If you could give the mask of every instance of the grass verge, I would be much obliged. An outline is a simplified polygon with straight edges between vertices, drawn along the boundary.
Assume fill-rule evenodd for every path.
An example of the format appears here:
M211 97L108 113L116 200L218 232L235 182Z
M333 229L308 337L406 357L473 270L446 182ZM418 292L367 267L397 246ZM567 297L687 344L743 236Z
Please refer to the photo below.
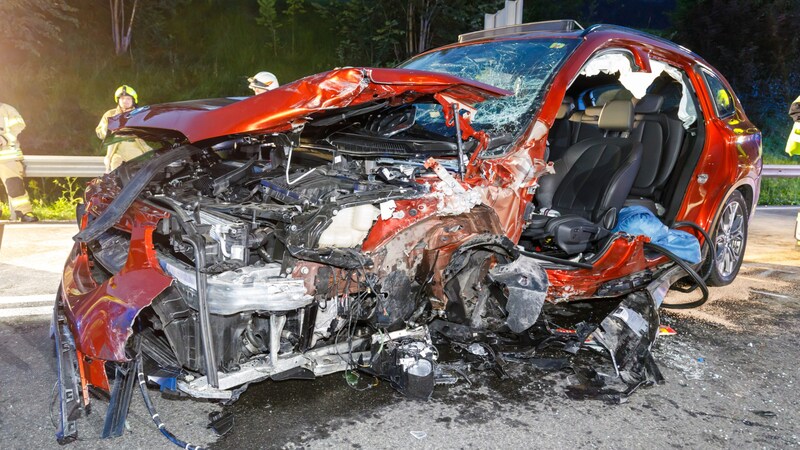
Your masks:
M759 201L759 205L768 205L772 206L781 205L800 205L800 178L766 178L762 177L761 184L761 191ZM800 164L800 157L790 157L786 154L782 154L765 153L763 156L765 165L785 164L786 165L796 165Z

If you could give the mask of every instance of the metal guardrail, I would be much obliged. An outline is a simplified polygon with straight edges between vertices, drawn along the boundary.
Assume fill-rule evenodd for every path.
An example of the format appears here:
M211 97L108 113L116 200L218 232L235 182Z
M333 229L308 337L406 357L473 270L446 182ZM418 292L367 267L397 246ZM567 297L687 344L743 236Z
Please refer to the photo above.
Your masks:
M103 157L99 156L66 156L44 155L26 155L23 161L27 177L98 177L105 173ZM763 165L762 177L777 178L800 178L800 165Z
M796 178L800 177L800 165L764 165L762 172L762 177L775 178Z
M92 178L100 176L105 173L104 159L102 156L78 156L44 155L25 155L22 162L25 167L25 177L85 177Z

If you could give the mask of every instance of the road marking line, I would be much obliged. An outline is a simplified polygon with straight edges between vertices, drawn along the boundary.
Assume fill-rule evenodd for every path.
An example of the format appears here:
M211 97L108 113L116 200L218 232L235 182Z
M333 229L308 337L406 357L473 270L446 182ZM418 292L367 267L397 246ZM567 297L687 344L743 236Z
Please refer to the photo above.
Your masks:
M778 211L793 210L800 209L800 207L796 206L757 206L756 209L758 211Z
M793 297L775 293L753 289L751 287L751 292L767 296L783 299L793 299Z
M0 309L0 318L13 318L27 316L53 315L53 306L41 306L39 307L11 308L7 309Z
M40 295L16 296L6 296L0 297L0 305L24 304L25 303L53 303L55 299L56 294L44 294Z

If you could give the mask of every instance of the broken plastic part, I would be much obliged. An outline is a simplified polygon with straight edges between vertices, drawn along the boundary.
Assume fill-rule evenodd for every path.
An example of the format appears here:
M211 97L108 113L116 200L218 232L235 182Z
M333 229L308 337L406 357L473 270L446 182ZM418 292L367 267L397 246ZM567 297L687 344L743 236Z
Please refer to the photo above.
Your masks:
M388 343L385 347L381 345L382 351L374 351L374 355L371 369L374 374L389 381L391 386L406 397L424 400L428 400L432 395L435 384L436 361L438 352L428 340L404 339Z
M59 294L54 309L53 323L54 327L52 334L55 340L55 350L57 361L57 394L59 402L59 418L56 433L56 437L59 444L66 444L77 439L77 419L81 416L79 388L78 365L74 340L62 312L62 305L60 297L61 288L59 286Z
M217 436L223 436L230 432L233 428L235 420L235 416L231 413L219 412L214 412L209 414L209 419L210 421L207 428L212 430Z
M318 246L321 248L348 248L357 246L362 244L373 224L379 215L383 218L382 211L372 205L367 204L348 208L341 209L333 218L330 224L320 236Z
M123 433L131 399L135 388L135 382L137 374L139 370L140 358L133 362L114 364L114 379L111 388L111 395L102 433L101 438L120 437Z
M531 327L537 320L545 300L549 284L547 274L538 262L524 255L520 255L515 261L507 264L498 264L489 271L489 276L491 280L504 286L508 297L506 305L507 316L506 323L513 332L520 333Z

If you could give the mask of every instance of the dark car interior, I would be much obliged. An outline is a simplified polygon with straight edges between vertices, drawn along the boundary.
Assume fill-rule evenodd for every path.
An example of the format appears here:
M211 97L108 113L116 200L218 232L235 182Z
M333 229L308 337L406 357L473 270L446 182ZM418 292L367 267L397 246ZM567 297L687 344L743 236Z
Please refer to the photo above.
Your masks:
M520 243L528 249L560 256L584 254L584 259L590 259L608 241L618 213L624 206L637 205L644 206L669 225L677 214L682 198L679 194L685 189L702 150L702 120L696 120L687 128L678 116L683 91L680 83L665 73L658 76L647 89L646 95L638 99L619 82L619 74L601 73L593 76L579 75L566 93L548 137L548 159L554 163L556 174L542 177L535 198L535 209L529 216L529 226L524 232Z

